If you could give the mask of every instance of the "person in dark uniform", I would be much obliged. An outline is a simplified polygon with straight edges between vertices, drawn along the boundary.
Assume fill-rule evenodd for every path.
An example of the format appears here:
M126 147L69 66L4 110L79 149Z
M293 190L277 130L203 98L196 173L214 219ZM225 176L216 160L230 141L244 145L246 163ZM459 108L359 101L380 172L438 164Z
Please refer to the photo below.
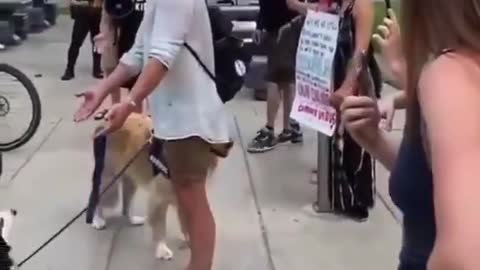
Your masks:
M72 80L75 76L75 66L79 53L80 48L83 44L85 39L89 33L92 44L93 44L93 39L99 32L99 28L101 16L101 7L95 6L92 0L71 0L70 5L70 10L71 16L74 21L70 46L68 52L67 66L64 74L61 79L64 80ZM103 77L100 64L100 55L94 50L92 45L93 67L92 76L99 79Z

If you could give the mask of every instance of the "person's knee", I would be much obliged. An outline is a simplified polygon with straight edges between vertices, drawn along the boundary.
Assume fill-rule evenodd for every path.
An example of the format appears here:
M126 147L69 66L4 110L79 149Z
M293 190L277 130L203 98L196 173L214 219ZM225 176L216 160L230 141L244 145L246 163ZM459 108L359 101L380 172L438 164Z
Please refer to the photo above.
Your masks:
M188 175L184 175L184 176L172 178L174 184L174 188L177 195L179 201L185 202L193 200L200 198L204 198L206 195L206 179L200 176Z

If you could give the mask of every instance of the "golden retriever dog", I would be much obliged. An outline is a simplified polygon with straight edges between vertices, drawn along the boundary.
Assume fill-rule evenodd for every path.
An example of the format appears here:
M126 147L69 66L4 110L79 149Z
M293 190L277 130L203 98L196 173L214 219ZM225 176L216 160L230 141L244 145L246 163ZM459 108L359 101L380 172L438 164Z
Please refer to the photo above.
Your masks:
M133 157L137 155L136 159L132 162L121 176L100 198L93 217L92 226L96 229L104 229L106 225L104 210L115 208L120 201L123 216L127 217L131 225L142 225L146 220L150 226L153 234L153 240L156 247L155 255L158 259L169 260L173 258L173 253L166 243L166 219L169 206L176 206L176 198L171 181L162 174L154 175L150 156L149 147L143 147L150 141L152 133L152 123L149 117L135 113L130 115L121 129L107 135L106 140L104 166L101 176L101 191L105 190L116 174L118 174ZM133 197L138 188L144 189L148 194L147 218L130 215L129 209ZM179 211L177 211L182 232L187 242L188 237L184 222ZM96 135L105 128L105 121L94 130Z

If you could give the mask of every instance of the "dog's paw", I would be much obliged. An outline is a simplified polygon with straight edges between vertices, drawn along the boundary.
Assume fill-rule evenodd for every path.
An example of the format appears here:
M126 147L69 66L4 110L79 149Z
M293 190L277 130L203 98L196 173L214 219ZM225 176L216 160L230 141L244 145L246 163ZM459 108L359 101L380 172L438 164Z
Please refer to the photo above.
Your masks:
M173 257L173 253L169 248L165 242L160 242L157 247L156 250L155 255L157 259L164 260L171 260Z
M130 216L129 218L128 216L129 222L130 224L134 226L140 226L145 224L146 220L146 218L142 216Z
M190 241L189 236L188 234L184 234L184 238L181 242L181 243L179 247L180 250L189 249L190 247Z
M98 216L95 216L92 222L92 227L97 230L104 230L106 227L106 223L105 219Z
M183 240L179 246L179 250L185 250L190 248L190 242L187 240Z

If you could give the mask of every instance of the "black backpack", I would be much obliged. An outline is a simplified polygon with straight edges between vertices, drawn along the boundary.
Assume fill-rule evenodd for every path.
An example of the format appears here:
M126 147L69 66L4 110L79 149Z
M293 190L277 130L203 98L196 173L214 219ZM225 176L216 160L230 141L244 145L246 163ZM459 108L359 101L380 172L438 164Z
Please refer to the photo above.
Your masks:
M130 0L105 0L104 3L104 8L105 10L113 19L118 20L122 19L126 17L132 13L134 11L135 7L134 1Z
M213 43L214 50L215 74L207 68L195 50L187 43L183 44L197 61L204 71L216 84L218 94L221 100L225 103L231 100L242 88L244 84L245 76L248 70L251 59L251 55L246 48L242 40L233 36L231 32L233 27L232 22L227 19L221 12L219 8L215 6L209 6L208 9L210 21L212 29Z

